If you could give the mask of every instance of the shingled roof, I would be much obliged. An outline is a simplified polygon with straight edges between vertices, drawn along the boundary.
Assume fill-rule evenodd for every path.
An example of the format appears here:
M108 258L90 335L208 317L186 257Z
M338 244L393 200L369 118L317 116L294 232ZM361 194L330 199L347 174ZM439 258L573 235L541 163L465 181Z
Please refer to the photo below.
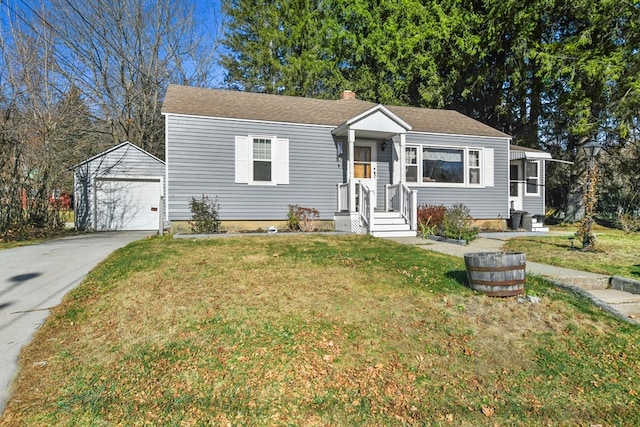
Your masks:
M276 122L338 126L350 119L376 106L377 104L356 99L325 100L311 98L275 95L235 91L198 88L178 85L169 85L161 112L165 114L179 114L212 117L243 119ZM511 138L510 136L478 121L452 110L431 109L399 106L384 106L411 125L414 132L419 132Z

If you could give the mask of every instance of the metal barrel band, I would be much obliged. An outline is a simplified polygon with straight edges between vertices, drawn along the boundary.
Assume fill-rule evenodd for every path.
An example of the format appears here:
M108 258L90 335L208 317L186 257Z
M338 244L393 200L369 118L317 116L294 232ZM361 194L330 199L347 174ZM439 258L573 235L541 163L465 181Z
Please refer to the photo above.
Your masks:
M522 279L513 280L497 281L486 281L474 279L473 284L489 286L499 286L520 285L524 285L526 280Z
M507 271L524 270L526 269L526 265L519 265L515 266L495 267L468 266L467 267L468 269L472 271L479 272L500 272Z

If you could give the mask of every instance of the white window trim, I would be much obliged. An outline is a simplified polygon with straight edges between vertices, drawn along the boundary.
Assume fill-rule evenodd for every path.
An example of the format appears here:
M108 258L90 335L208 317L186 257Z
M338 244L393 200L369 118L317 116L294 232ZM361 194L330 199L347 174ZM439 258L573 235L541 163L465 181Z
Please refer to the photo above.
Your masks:
M277 138L273 135L250 135L248 136L249 142L248 146L249 152L248 158L249 162L248 166L249 180L248 185L261 185L272 186L277 184L275 179L277 166ZM255 139L270 140L271 170L271 181L255 181L253 176L254 166L254 156L253 145Z
M235 137L235 183L262 186L274 186L278 185L289 184L289 139L278 138L274 135L252 134ZM254 139L263 139L271 141L271 181L255 181L253 177L253 143Z
M493 149L481 147L461 147L440 145L422 144L407 144L405 148L417 148L417 167L418 171L417 176L419 181L423 175L423 148L432 148L439 149L458 150L463 152L464 170L464 183L457 183L413 181L406 181L407 185L412 186L450 188L484 188L493 186L493 176L487 176L488 172L494 173L492 167L490 172L487 167L492 166L493 157L489 162L486 156L493 155ZM480 182L475 184L470 183L469 176L470 169L469 164L469 151L476 151L480 152L479 173ZM406 169L404 172L406 179Z
M524 196L540 196L541 179L540 175L541 171L540 165L540 161L536 160L528 160L524 166ZM535 175L536 183L536 191L532 192L528 191L528 181L530 177L527 173L527 168L528 164L533 164L536 168L536 177Z

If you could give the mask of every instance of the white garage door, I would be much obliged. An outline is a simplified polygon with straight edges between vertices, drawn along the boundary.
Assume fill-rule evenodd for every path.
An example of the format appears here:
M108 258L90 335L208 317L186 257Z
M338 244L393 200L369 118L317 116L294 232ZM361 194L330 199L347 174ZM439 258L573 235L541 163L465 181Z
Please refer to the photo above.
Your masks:
M96 179L95 205L96 217L96 230L101 231L132 230L158 230L160 209L161 183L159 179L102 179Z

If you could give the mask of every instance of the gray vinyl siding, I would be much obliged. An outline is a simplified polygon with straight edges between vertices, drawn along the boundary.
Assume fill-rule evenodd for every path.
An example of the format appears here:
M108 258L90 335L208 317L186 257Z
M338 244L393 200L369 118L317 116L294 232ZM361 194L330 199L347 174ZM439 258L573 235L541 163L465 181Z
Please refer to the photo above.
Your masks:
M203 195L218 199L220 220L283 220L287 218L288 205L293 204L318 209L321 219L332 220L337 207L337 183L346 182L346 161L337 160L336 144L331 134L332 127L258 122L175 115L167 114L166 118L167 134L167 164L168 212L170 221L190 220L189 199ZM479 219L508 218L508 138L502 138L420 134L410 132L407 136L407 144L424 144L455 147L494 148L494 186L482 188L410 186L418 191L418 203L451 205L460 201L470 208L472 216ZM235 137L249 135L272 136L289 139L289 185L255 185L235 183ZM384 207L384 185L393 182L393 143L387 142L385 151L381 151L380 140L377 147L377 203L379 208Z
M164 164L160 161L131 146L125 146L107 153L81 165L78 169L82 169L93 177L137 177L164 176L165 170Z
M337 204L337 184L343 181L343 171L337 157L336 146L329 127L256 122L185 116L167 115L167 160L168 212L170 221L190 220L189 199L204 196L218 197L220 220L286 220L289 205L293 204L317 209L322 220L332 220ZM235 137L249 135L274 136L289 139L289 184L267 185L254 185L235 182Z
M545 170L546 162L541 160L540 162L539 178L540 188L539 195L527 195L526 192L523 195L523 210L531 214L536 215L545 215Z
M411 189L418 191L418 205L441 205L450 206L456 203L462 203L470 209L472 217L478 219L509 218L508 191L508 177L509 167L508 146L509 142L507 138L473 137L447 135L409 134L406 139L407 145L418 144L427 144L437 146L453 147L494 148L494 186L481 188L475 187L441 187L422 185L408 184Z
M74 183L75 217L76 228L83 230L90 229L94 226L93 221L93 212L95 184L95 178L138 178L142 177L147 178L152 177L164 180L165 170L165 164L161 161L130 145L124 145L116 149L105 153L78 165L74 170Z

